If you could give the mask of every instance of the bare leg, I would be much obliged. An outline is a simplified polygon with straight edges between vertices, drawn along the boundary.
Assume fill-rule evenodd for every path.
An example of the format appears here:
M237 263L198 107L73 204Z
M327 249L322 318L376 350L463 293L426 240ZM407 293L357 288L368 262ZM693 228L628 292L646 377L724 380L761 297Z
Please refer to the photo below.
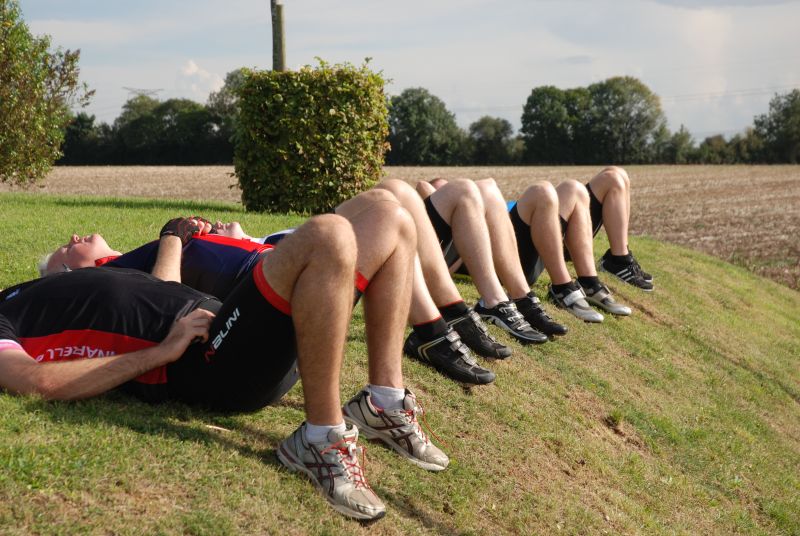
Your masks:
M609 241L612 255L628 255L628 229L630 214L630 180L626 171L619 167L609 167L599 173L589 183L593 193L603 205L603 222Z
M517 209L521 218L531 226L531 239L543 262L553 284L557 285L567 283L572 280L565 263L563 251L562 233L559 218L559 198L554 187L549 182L539 181L528 188L518 201Z
M585 187L579 182L572 180L568 180L561 183L556 189L558 195L560 216L568 222L565 240L578 276L597 276L594 262L592 228L589 207L589 196Z
M446 264L435 232L428 217L423 201L411 186L402 181L390 179L382 182L375 188L389 190L411 215L417 231L417 251L421 268L428 291L436 306L439 307L463 300L451 278ZM421 321L431 320L432 318L417 319ZM415 296L420 294L416 289ZM412 323L418 323L412 318ZM418 309L415 304L414 311Z
M522 270L514 229L508 214L506 202L494 179L490 178L483 180L475 181L485 205L486 221L490 237L491 250L495 269L500 281L508 291L510 299L518 299L527 295L530 290Z
M414 277L413 265L416 257L416 233L412 219L391 193L385 190L374 190L360 194L339 206L336 212L351 221L358 246L357 270L370 281L364 296L367 346L369 357L369 379L371 384L399 388L404 387L401 362L403 338L411 297L412 281Z
M487 307L491 308L508 298L495 272L485 207L477 186L472 180L458 179L447 183L430 196L431 201L439 214L452 228L455 245Z
M297 340L298 361L304 394L307 422L320 425L335 425L343 422L339 392L339 378L348 323L351 314L353 295L353 276L355 268L357 248L351 225L344 218L334 215L322 215L311 219L282 241L269 256L269 261L262 264L265 278L274 291L290 303Z

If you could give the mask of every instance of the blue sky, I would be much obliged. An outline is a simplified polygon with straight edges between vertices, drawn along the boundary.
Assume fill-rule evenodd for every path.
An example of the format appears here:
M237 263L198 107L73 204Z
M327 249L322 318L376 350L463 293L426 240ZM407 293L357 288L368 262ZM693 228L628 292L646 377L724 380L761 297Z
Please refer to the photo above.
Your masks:
M291 69L314 62L317 56L327 61L361 63L365 57L373 58L371 65L392 80L387 92L394 95L409 87L425 87L443 100L464 128L483 115L501 116L518 128L522 107L532 88L545 84L566 88L582 86L619 74L638 77L660 96L671 130L686 124L697 140L717 132L730 136L752 124L753 116L766 112L771 96L800 87L800 1L696 0L443 0L390 2L378 0L285 0L287 63ZM81 51L82 78L97 92L87 111L104 121L113 121L129 94L123 87L160 89L159 98L186 97L205 103L209 92L220 87L226 73L241 66L271 68L271 31L268 0L176 1L19 0L23 14L35 34L51 34L54 44Z

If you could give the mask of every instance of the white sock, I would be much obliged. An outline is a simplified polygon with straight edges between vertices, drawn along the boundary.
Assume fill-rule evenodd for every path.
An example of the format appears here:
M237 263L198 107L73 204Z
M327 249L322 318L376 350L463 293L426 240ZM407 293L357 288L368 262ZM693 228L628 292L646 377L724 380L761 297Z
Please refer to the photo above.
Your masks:
M402 409L405 396L405 389L401 388L396 388L385 386L379 386L368 384L367 389L370 393L373 405L385 410Z
M310 443L329 443L328 435L330 431L335 429L340 432L344 432L346 428L346 425L343 420L340 424L334 425L317 425L306 422L305 434L306 440Z

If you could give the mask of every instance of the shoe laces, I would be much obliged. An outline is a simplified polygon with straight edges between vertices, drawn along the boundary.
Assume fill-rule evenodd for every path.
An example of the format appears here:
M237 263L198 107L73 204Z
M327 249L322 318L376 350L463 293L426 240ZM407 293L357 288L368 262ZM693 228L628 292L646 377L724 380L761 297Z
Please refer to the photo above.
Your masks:
M425 432L420 425L420 421L416 417L421 417L421 421L428 433L436 439L441 444L448 448L450 447L444 440L435 434L426 419L424 409L420 402L415 398L414 408L411 410L403 410L409 417L410 423L415 424L416 432L426 445L430 443L430 440Z
M320 451L321 455L334 451L337 453L338 460L344 469L349 480L353 482L355 489L362 488L362 487L371 489L366 480L364 472L366 468L366 448L362 446L357 445L353 439L345 437L340 440L332 444ZM359 453L361 456L361 463L358 457Z

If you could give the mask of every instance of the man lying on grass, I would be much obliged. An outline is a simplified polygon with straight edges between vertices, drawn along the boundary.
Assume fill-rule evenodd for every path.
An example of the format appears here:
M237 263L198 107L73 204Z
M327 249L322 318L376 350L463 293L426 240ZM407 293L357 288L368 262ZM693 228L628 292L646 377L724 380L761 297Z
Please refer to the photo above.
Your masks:
M163 230L152 275L122 268L101 267L58 273L9 288L0 293L0 387L15 393L37 393L49 399L75 399L94 396L119 386L149 402L171 399L227 411L254 411L275 399L289 370L298 363L305 399L306 421L279 446L278 457L286 467L306 473L337 511L359 519L374 519L383 516L386 508L367 483L358 461L358 432L383 440L412 463L432 471L444 470L450 460L422 433L416 418L421 412L413 394L404 388L401 366L401 348L410 299L416 237L410 216L390 196L353 216L352 223L338 215L315 216L259 259L247 275L239 279L224 301L180 284L180 255L186 241L200 229L197 221L174 220ZM342 407L339 398L339 377L354 292L354 272L362 281L369 364L369 385ZM91 244L92 239L73 244Z

